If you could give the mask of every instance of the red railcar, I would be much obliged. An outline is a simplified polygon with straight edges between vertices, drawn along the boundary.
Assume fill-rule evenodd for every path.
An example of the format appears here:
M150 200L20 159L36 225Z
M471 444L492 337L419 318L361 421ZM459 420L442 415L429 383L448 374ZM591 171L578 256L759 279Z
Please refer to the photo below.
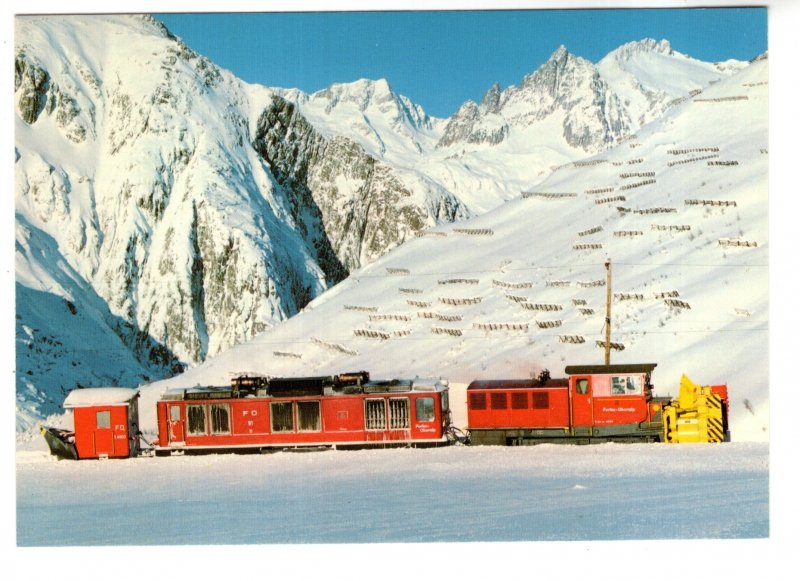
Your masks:
M113 387L106 388L89 388L72 390L65 400L64 407L73 410L74 432L50 429L45 436L54 454L64 457L77 459L104 458L123 458L137 455L139 451L138 400L139 393L136 389Z
M486 444L587 443L610 441L661 441L663 432L662 408L669 403L669 398L652 398L651 374L656 364L567 366L565 372L569 378L559 379L474 381L467 388L468 423L471 443Z
M166 392L157 403L158 438L156 452L161 454L179 451L260 450L292 448L438 445L447 443L450 415L447 386L438 380L408 380L370 381L367 372L329 377L287 378L238 377L233 380L230 387L201 387L172 389Z

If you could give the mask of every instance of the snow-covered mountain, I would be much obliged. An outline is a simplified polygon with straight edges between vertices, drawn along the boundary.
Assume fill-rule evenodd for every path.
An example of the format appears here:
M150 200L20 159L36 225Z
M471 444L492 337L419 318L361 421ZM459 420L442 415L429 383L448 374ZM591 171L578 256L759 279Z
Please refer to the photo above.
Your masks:
M18 322L31 332L18 331L20 359L21 394L38 389L44 412L57 409L61 385L108 383L171 373L183 363L194 364L294 314L320 292L421 229L469 215L452 193L399 178L392 168L366 154L354 141L342 136L324 137L302 118L291 103L267 88L247 85L195 53L150 17L54 17L17 17L16 26L15 98L16 110L16 211L19 249L30 243L56 249L58 254L29 250L18 253L17 279L36 282L20 290L20 298L31 289L65 299L81 312L82 299L70 291L84 287L107 305L90 317L111 321L101 327L110 345L121 340L139 363L134 373L90 373L71 367L54 374L60 358L35 345L47 337L57 337L71 317L29 320L22 300L18 306ZM77 284L70 290L54 283L66 265ZM64 347L79 359L80 343Z
M498 144L509 138L513 131L519 131L548 122L562 128L546 138L560 138L564 146L592 154L603 150L634 133L643 125L662 115L675 101L702 89L746 65L738 60L723 65L701 62L674 51L666 40L646 40L625 44L609 54L596 65L571 53L563 45L554 52L548 61L522 80L520 86L513 86L501 91L497 84L487 91L479 105L468 100L449 121L436 147L446 147L457 143Z
M654 381L658 393L675 395L682 372L702 384L727 382L730 391L732 436L736 440L768 439L768 259L769 237L767 211L768 139L768 61L763 58L674 106L660 118L608 151L564 166L497 209L464 223L438 227L399 247L314 300L299 315L173 379L142 388L144 423L152 424L153 402L166 387L227 383L234 374L308 375L367 369L376 377L409 377L434 374L450 378L456 420L465 421L463 386L474 378L529 377L546 368L559 377L567 364L601 363L606 290L605 258L612 259L612 339L616 346L611 362L657 362Z
M343 135L356 141L372 156L390 163L400 173L421 174L452 193L474 214L481 214L518 195L531 180L549 174L553 168L613 146L684 99L745 67L747 63L733 60L722 63L706 63L674 51L667 40L644 39L621 46L595 65L560 46L540 68L523 78L519 85L501 89L497 83L488 89L480 103L466 101L450 119L431 118L419 107L393 92L386 80L339 84L310 95L292 89L282 94L297 105L306 119L327 135Z
M464 220L496 208L557 167L614 144L690 95L732 75L746 63L711 64L694 61L653 40L625 45L595 66L561 49L517 88L491 88L480 105L466 103L451 120L430 118L420 106L395 93L385 80L337 84L314 94L247 84L195 53L150 16L17 16L15 44L15 150L18 430L59 409L63 392L74 385L139 384L208 359L292 317L328 288L429 228ZM653 75L654 63L670 71L669 78ZM472 121L461 113L473 110Z

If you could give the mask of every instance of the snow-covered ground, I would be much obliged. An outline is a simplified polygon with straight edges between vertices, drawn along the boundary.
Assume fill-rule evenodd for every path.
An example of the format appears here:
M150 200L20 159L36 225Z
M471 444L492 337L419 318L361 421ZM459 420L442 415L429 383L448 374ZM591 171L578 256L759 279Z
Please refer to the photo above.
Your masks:
M428 450L413 449L315 452L241 456L222 455L135 459L128 461L60 462L35 452L18 453L18 543L23 546L96 545L435 542L688 539L695 538L765 538L768 534L768 448L764 443L691 446L606 445L582 447L547 445L525 448L459 446Z
M648 569L654 579L671 578L680 567L667 556L680 554L684 568L698 559L694 572L730 571L741 558L750 570L770 546L768 537L775 534L769 511L768 444L734 443L724 445L659 446L610 444L584 447L547 445L517 448L460 446L425 450L410 449L143 458L118 461L57 461L38 444L17 452L17 542L20 547L51 547L35 570L89 574L84 578L96 578L122 561L126 563L116 576L138 580L168 572L206 579L263 566L274 575L306 573L344 578L404 578L424 571L458 578L519 573L553 575L564 568L602 579ZM65 552L52 549L59 546L77 547Z

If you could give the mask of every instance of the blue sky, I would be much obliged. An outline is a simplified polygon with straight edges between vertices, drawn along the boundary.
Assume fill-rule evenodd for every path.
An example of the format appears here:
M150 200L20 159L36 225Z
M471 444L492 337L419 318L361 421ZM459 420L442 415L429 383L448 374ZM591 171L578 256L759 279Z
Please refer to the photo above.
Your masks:
M421 105L431 116L450 117L466 99L478 100L495 81L503 88L520 82L524 75L535 70L563 43L571 52L595 62L623 43L645 38L668 39L675 50L708 62L737 58L745 61L767 50L767 10L763 8L692 8L686 9L445 11L431 12L335 12L236 14L161 14L155 15L192 48L246 81L277 87L298 88L310 93L336 82L350 82L362 78L386 78L394 90Z

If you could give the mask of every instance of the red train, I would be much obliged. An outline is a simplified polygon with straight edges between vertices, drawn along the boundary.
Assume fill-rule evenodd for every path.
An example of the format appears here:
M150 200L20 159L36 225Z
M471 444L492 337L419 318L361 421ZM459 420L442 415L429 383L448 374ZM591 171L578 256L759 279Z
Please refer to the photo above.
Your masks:
M242 377L233 380L230 388L197 388L168 390L157 404L158 430L157 453L179 450L256 449L307 447L349 447L403 445L413 444L418 446L446 444L450 418L447 386L440 381L408 380L370 381L367 371L332 377L286 378Z
M452 425L447 382L439 380L404 380L372 381L367 372L319 377L293 378L235 377L229 386L183 388L167 390L157 403L158 438L149 446L156 454L293 449L414 446L437 446L458 442L479 445L512 445L545 443L650 442L719 442L729 440L727 386L697 386L683 376L679 399L653 397L650 376L656 364L566 366L567 379L551 379L546 371L534 380L474 380L467 388L467 434ZM140 450L138 420L138 391L121 388L97 388L72 391L64 406L74 409L75 432L41 428L53 454L74 459L136 456Z
M467 388L468 421L471 443L478 444L511 445L550 443L721 441L729 439L727 420L727 386L700 388L684 377L681 388L684 405L665 397L652 397L651 375L657 364L624 365L566 366L564 379L550 379L546 372L533 380L504 380L474 381Z

